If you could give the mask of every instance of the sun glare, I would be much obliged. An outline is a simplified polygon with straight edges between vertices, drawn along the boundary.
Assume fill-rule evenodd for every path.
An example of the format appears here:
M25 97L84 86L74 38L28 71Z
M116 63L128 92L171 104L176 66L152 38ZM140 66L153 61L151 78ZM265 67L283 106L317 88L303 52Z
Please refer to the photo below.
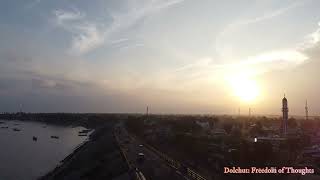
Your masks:
M256 81L247 77L244 77L240 76L238 77L232 78L231 77L230 82L234 95L238 97L242 101L246 102L250 102L255 101L259 94L259 89L257 84Z

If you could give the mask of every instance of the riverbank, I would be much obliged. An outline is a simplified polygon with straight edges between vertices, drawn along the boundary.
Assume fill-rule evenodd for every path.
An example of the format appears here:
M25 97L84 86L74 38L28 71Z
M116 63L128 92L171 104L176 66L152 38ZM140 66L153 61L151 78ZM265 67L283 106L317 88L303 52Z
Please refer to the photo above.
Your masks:
M12 120L27 121L40 122L46 124L61 126L66 126L75 127L80 126L84 127L88 129L94 129L100 126L105 123L108 123L116 121L122 119L122 116L121 116L114 114L106 114L84 113L32 113L0 113L0 119L3 120Z
M115 123L125 118L126 115L106 114L80 114L58 113L2 113L0 115L0 119L5 121L18 120L26 122L40 122L49 125L68 127L74 127L81 126L94 131L90 134L87 140L75 148L72 153L68 155L52 170L45 175L39 178L41 180L80 179L108 179L125 180L130 179L128 174L129 168L125 161L113 136L112 131Z
M1 146L0 155L0 161L5 163L0 163L0 179L17 180L23 179L26 180L34 180L50 171L56 167L64 157L68 156L74 149L88 139L88 137L78 135L77 133L87 129L80 127L59 126L30 121L8 120L0 120L1 124L0 133L0 142ZM1 128L6 127L8 128Z
M102 127L95 130L90 136L89 141L87 141L77 148L75 149L73 153L69 155L62 161L60 165L43 177L39 178L39 180L49 180L72 179L124 179L122 180L129 179L128 173L129 169L123 158L123 157L119 151L118 147L112 134L113 123L109 123L111 124L106 124Z

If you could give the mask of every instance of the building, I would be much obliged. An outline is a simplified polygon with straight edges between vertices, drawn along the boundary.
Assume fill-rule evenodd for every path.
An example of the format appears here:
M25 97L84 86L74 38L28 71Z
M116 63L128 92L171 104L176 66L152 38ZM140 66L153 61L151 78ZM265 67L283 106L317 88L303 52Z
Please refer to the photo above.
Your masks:
M288 124L287 126L288 122L288 102L285 96L284 97L282 100L282 111L283 115L282 124L282 134L285 135L287 134Z

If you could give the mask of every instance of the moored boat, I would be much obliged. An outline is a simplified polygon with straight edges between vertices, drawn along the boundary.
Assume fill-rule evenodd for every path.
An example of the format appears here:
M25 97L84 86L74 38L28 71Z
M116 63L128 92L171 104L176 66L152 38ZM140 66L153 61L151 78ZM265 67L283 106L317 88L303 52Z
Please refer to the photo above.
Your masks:
M13 131L21 131L21 130L17 128L13 128Z
M59 139L59 136L51 136L51 138L55 139Z

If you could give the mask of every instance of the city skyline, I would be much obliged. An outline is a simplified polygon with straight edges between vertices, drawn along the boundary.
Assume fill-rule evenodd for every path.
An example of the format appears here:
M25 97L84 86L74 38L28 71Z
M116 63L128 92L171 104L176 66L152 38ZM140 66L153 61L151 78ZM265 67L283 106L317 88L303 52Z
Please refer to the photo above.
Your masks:
M245 113L250 107L253 114L281 115L281 101L284 92L289 101L289 115L306 115L306 98L308 101L308 117L320 115L319 95L320 83L318 79L320 31L320 2L312 0L296 1L292 0L278 1L217 1L204 0L200 2L189 0L112 0L106 1L96 0L88 2L84 0L74 1L55 1L37 0L23 1L16 0L1 2L0 11L0 112L18 112L22 103L25 112L97 112L144 113L146 106L150 107L152 113L191 113L238 114L239 107Z

